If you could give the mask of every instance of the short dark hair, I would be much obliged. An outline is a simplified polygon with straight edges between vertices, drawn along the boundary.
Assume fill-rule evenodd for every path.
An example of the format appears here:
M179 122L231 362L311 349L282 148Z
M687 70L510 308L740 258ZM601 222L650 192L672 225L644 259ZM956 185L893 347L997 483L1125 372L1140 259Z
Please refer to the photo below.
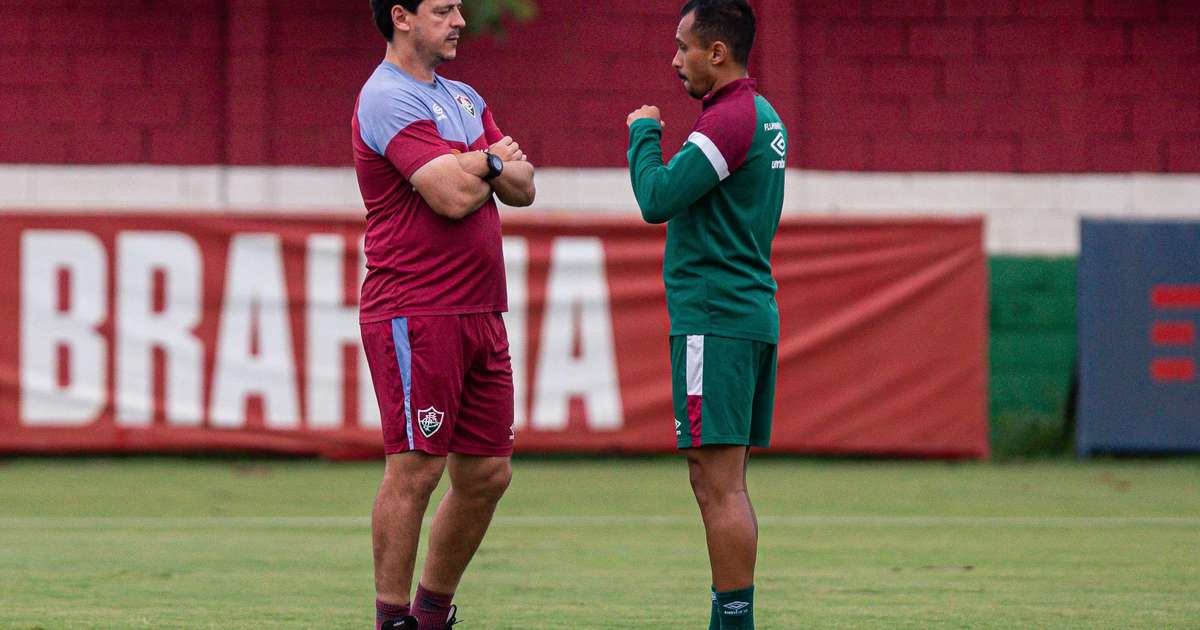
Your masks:
M373 12L374 20L379 30L386 39L390 42L394 35L394 26L391 15L394 7L398 5L411 12L415 13L423 0L370 0L370 4Z
M681 10L681 17L695 11L695 20L692 28L705 47L718 40L723 42L728 46L735 61L743 66L747 65L749 54L754 42L756 30L756 22L753 10L746 0L688 0Z

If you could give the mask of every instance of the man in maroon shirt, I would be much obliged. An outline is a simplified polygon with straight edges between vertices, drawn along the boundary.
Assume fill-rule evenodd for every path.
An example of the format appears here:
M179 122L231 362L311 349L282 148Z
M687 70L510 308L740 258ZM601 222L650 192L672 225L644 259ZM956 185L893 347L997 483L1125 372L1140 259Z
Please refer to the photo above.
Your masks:
M516 142L500 133L485 102L469 85L439 77L433 69L454 58L464 22L460 0L370 0L376 23L388 42L386 57L361 90L352 123L355 166L367 214L365 245L368 271L362 290L360 313L362 338L381 411L387 465L373 513L377 629L443 630L456 622L452 597L490 522L496 506L511 478L513 387L507 338L501 314L507 307L499 214L493 195L510 206L529 206L534 199L533 169ZM432 521L427 560L414 598L409 599L422 520L431 495L447 468L452 482Z

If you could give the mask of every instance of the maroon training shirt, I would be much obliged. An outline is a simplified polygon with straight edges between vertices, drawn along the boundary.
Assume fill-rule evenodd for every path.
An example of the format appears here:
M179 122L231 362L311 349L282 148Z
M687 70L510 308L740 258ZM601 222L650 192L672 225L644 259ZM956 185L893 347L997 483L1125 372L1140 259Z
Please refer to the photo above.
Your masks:
M502 312L507 310L506 290L499 213L493 197L477 211L459 222L437 215L409 182L414 172L434 158L451 153L484 149L503 138L482 98L469 85L435 76L433 82L418 81L390 62L382 62L362 88L352 123L355 168L367 214L365 247L368 271L361 292L360 323L371 323L406 316Z

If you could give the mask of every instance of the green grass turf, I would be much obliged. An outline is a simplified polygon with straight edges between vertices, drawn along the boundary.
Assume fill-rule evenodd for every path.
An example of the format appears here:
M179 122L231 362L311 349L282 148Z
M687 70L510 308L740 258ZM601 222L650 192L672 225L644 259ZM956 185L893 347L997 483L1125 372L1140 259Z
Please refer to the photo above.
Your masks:
M962 464L758 458L752 465L750 483L762 525L756 612L758 628L1200 628L1200 460ZM343 464L315 461L142 458L138 459L13 459L0 462L0 628L364 629L372 627L371 552L367 519L382 463ZM465 629L705 628L708 620L708 573L701 527L679 459L517 459L513 485L457 596Z

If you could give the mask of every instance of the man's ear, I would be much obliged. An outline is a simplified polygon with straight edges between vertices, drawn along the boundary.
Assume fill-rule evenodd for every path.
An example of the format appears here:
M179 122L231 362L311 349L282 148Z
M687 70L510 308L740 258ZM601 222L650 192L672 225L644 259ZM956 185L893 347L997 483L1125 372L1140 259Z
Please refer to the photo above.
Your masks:
M403 7L398 4L392 8L391 16L394 29L397 31L409 32L411 29L411 25L408 21L409 15Z
M711 65L718 66L724 64L729 58L729 50L725 43L718 40L713 43L709 53L710 61Z

